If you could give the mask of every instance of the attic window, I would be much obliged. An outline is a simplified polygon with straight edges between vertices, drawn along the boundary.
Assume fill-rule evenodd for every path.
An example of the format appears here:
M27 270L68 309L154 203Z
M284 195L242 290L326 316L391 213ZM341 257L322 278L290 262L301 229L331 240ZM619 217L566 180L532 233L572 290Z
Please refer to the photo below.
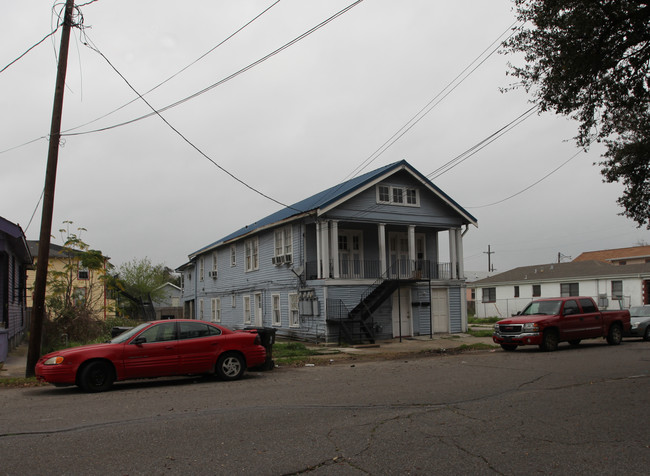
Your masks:
M403 206L420 207L419 198L419 191L417 188L401 186L396 186L381 184L377 186L376 193L376 199L378 204L385 204Z

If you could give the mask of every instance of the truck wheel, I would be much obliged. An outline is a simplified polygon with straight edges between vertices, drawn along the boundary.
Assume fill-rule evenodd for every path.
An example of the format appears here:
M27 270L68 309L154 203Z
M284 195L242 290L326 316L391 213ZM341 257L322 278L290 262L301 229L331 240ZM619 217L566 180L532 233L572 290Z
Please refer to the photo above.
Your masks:
M506 351L514 351L519 346L516 344L501 344L502 349Z
M575 347L579 345L581 341L581 339L573 339L568 341L571 346Z
M543 335L542 345L541 343L539 347L542 351L549 352L556 351L558 347L559 339L557 332L553 330L546 330Z
M610 325L609 331L607 336L607 340L608 344L613 345L617 345L621 343L622 337L622 333L621 326L617 323Z

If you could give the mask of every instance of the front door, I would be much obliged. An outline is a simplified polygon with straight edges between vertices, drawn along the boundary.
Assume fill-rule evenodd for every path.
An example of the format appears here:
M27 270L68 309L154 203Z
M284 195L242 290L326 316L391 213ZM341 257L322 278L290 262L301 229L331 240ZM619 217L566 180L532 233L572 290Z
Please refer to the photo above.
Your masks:
M431 288L431 308L433 324L433 333L449 333L449 316L448 293L447 289L435 289Z
M262 294L257 292L254 296L254 325L257 327L263 327L263 321Z
M413 336L412 310L411 301L411 292L410 288L399 288L393 295L392 317L393 331L393 338Z
M176 322L162 322L146 329L124 346L123 360L124 364L124 374L126 378L142 378L174 375L179 372L179 358L177 345ZM135 338L144 338L143 343L135 344Z
M389 234L389 256L390 276L394 279L406 278L410 277L409 268L409 256L408 237L407 233L398 233L394 232Z
M352 231L340 230L338 237L339 265L339 273L342 278L353 279L363 278L363 259L362 232L358 231Z

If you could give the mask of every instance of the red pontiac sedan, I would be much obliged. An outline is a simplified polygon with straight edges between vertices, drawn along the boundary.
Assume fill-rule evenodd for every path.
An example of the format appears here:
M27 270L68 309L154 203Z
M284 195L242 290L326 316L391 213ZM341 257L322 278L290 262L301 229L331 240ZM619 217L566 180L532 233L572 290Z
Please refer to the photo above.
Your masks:
M164 320L144 323L118 336L106 343L69 348L42 356L37 363L35 371L37 379L60 386L77 385L87 392L98 392L108 390L114 381L156 377L214 373L223 380L235 380L242 376L246 368L259 366L265 363L266 351L256 330L234 331L212 323L195 320Z

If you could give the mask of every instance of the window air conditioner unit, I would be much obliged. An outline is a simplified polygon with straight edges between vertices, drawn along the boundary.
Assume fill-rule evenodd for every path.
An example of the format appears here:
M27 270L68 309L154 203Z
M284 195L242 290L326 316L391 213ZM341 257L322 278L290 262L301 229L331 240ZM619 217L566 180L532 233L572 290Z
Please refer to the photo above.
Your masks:
M208 274L211 278L215 279L217 278L218 272L215 270L211 271L210 270Z
M288 254L284 255L284 261L287 263L291 263L292 261L292 256L291 254Z

